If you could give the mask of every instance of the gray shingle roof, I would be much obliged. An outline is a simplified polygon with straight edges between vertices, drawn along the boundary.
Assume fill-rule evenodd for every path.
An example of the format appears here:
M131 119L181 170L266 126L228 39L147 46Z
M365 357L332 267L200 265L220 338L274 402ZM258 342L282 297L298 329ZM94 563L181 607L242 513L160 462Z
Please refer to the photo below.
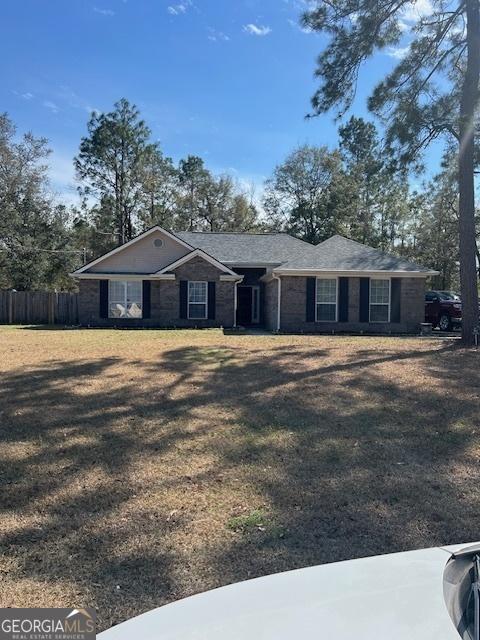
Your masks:
M384 253L377 249L356 242L339 235L335 235L314 247L307 245L308 249L304 251L302 255L296 255L282 264L279 270L286 269L311 269L341 271L399 271L431 273L436 273L429 269L407 260Z
M312 245L287 234L283 233L273 233L255 234L251 233L181 232L176 232L175 235L194 247L199 248L224 264L255 264L278 265L301 256L305 251L315 249Z
M268 233L260 234L224 232L177 232L176 235L193 247L201 249L221 262L229 265L256 264L275 265L281 273L282 269L297 270L370 271L398 271L430 273L434 272L413 262L400 258L338 235L333 236L316 246L307 243L285 233Z

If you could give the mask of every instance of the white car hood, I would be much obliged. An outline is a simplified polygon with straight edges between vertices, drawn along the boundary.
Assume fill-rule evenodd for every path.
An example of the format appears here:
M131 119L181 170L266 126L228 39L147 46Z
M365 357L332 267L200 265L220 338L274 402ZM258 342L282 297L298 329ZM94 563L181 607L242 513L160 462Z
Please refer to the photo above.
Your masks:
M253 640L311 640L423 640L458 640L459 636L448 613L443 594L443 573L447 562L453 552L468 545L457 545L453 547L437 548L378 556L324 565L277 574L227 586L181 600L141 615L100 634L101 640Z

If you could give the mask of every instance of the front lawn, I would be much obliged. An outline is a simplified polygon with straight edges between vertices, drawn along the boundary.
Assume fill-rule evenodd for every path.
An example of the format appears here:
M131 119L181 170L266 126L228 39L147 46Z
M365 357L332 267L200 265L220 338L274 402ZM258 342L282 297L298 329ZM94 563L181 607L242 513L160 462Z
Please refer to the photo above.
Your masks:
M479 352L465 351L449 341L392 338L288 336L225 336L219 331L146 331L66 330L0 327L0 606L94 606L97 611L100 630L161 604L213 587L272 572L367 555L480 539Z

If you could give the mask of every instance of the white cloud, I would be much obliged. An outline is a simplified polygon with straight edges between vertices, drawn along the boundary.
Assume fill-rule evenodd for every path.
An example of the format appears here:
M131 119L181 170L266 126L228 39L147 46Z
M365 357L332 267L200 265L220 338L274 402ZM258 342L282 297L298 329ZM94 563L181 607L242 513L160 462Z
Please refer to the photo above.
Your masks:
M244 26L243 30L251 35L260 36L265 36L271 33L271 28L267 26L258 25L251 23Z
M214 42L221 41L229 41L230 37L224 33L222 32L209 27L208 30L209 32L208 39Z
M403 6L399 14L398 25L406 40L408 40L411 33L417 23L421 20L432 15L434 9L432 4L432 0L413 0ZM405 46L389 47L386 51L387 55L401 61L409 53L410 49L408 44Z
M192 1L193 0L184 0L176 4L169 5L167 8L168 13L172 15L180 15L184 14L191 8L196 8Z
M43 103L43 106L48 109L53 113L55 114L58 113L59 109L59 107L53 102L49 100L45 100Z
M102 8L94 7L93 10L96 13L105 16L114 16L115 14L115 12L114 11L110 9L106 9Z
M408 54L410 49L409 45L408 45L404 47L389 47L386 52L388 56L392 57L398 60L402 59Z
M406 21L416 21L420 18L433 14L433 8L431 0L416 0L405 5L402 11L403 17Z
M174 6L172 5L168 6L167 11L172 15L178 15L186 12L186 8L185 5L179 4Z
M23 98L23 99L28 101L34 98L34 94L33 94L30 92L21 93L15 90L12 90L12 93L17 96Z
M400 13L400 18L398 23L401 31L405 32L410 31L415 24L422 18L429 16L433 13L433 8L431 0L414 0L403 7Z

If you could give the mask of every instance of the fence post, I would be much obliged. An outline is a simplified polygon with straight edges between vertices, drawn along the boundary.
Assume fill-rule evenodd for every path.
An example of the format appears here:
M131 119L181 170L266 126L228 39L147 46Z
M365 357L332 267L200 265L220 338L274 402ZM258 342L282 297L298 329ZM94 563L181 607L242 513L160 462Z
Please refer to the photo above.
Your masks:
M12 291L8 291L7 303L8 313L8 324L13 324L13 300L14 292Z
M55 293L51 292L48 292L48 298L47 302L48 306L48 324L54 324L55 318L54 299Z

